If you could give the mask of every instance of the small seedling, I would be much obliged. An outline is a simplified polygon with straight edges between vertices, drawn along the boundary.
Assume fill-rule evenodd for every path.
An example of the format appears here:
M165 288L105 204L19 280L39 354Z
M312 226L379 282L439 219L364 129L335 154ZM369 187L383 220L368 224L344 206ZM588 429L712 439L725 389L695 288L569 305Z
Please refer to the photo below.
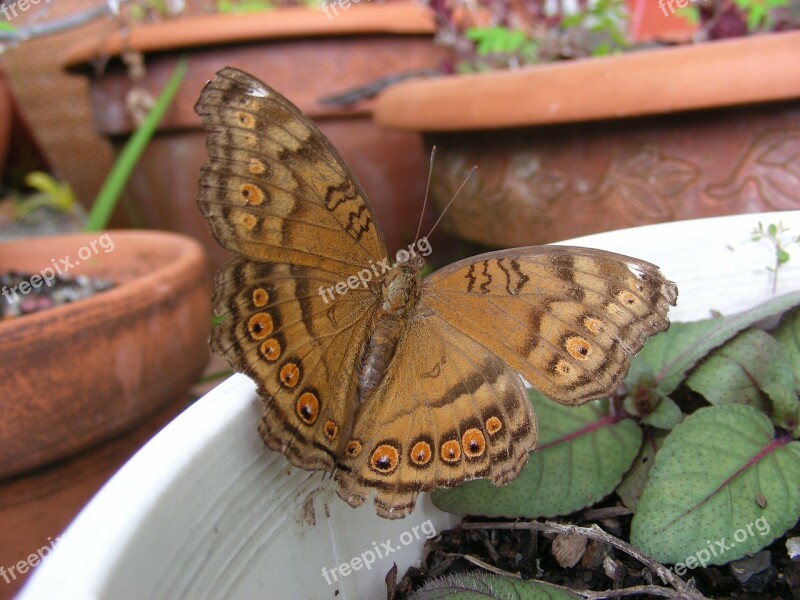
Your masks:
M773 275L773 286L772 290L774 295L776 290L778 273L780 267L787 263L790 259L790 255L787 249L793 245L800 245L800 235L796 236L788 235L789 229L785 227L781 221L776 224L772 223L764 227L760 221L751 233L751 240L755 242L766 241L774 247L775 255L774 264L766 267Z

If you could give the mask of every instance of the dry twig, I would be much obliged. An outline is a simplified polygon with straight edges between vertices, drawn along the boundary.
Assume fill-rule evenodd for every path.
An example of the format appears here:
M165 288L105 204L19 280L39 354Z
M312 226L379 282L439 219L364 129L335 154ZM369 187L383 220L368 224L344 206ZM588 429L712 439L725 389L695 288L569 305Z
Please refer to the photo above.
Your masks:
M648 593L678 600L709 600L691 585L685 582L667 568L628 543L606 532L595 524L589 527L549 522L530 521L513 523L478 522L462 523L461 528L466 530L471 529L533 530L545 533L577 534L608 544L634 558L671 586L675 591L657 586L638 586L631 588L601 592L570 590L589 599L613 598L642 593Z

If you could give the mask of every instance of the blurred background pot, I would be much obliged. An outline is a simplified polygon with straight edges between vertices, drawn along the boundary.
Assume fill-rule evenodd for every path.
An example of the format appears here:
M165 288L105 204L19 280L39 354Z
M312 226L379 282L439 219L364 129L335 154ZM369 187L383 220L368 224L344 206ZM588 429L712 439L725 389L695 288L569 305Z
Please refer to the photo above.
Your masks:
M200 375L208 359L207 340L210 328L210 291L206 278L206 260L200 244L183 236L157 232L117 231L103 234L87 233L28 239L0 244L0 271L40 272L65 258L73 265L68 276L85 275L114 281L116 287L81 300L0 322L0 337L3 341L0 374L3 387L0 427L0 481L62 460L128 431L182 395ZM75 256L93 242L99 251L83 262ZM105 235L112 242L99 247L97 240Z
M404 83L385 92L375 109L377 123L396 130L422 132L426 147L436 143L439 149L431 196L439 211L450 200L472 164L480 167L443 218L446 229L465 239L500 248L539 244L596 232L667 221L768 210L800 208L800 32L786 32L680 47L637 51L617 56L555 63L509 72L486 73Z
M0 545L0 565L6 567L5 577L0 584L0 600L9 600L32 573L31 567L23 566L24 573L18 567L20 560L25 564L29 556L44 547L53 547L64 529L105 482L144 444L187 406L187 395L179 394L131 429L70 458L0 481L0 529L3 533ZM8 568L14 566L13 574Z
M0 337L3 341L0 369L2 417L0 426L0 512L0 565L8 568L0 585L0 600L9 599L29 575L28 556L51 544L99 487L148 439L189 405L189 386L199 378L209 357L207 340L211 326L206 254L197 242L185 236L159 232L114 231L31 238L0 244L0 271L37 273L53 265L64 267L63 259L72 265L66 274L114 281L115 287L92 296L22 316L0 320ZM12 296L11 290L4 289L3 304ZM82 261L78 253L86 256L94 243L94 250L88 259Z
M228 65L244 69L280 91L317 122L349 164L370 197L390 250L413 240L425 185L425 167L418 159L423 150L418 135L380 130L371 120L372 101L368 99L345 105L325 105L319 99L362 86L389 75L436 68L445 51L432 45L433 22L425 8L415 3L389 2L382 5L354 4L329 16L323 10L295 7L238 15L205 15L132 27L129 32L99 39L88 39L68 52L65 65L88 75L97 128L119 149L135 125L126 109L133 89L141 88L155 95L162 89L181 54L188 57L188 72L175 100L145 152L127 188L124 199L135 226L184 232L201 241L216 268L228 257L211 236L206 222L195 206L198 168L206 161L205 133L192 109L203 86L220 69ZM118 56L125 50L144 54L145 74L134 83ZM108 61L100 76L88 65L97 59ZM125 221L117 214L117 224Z

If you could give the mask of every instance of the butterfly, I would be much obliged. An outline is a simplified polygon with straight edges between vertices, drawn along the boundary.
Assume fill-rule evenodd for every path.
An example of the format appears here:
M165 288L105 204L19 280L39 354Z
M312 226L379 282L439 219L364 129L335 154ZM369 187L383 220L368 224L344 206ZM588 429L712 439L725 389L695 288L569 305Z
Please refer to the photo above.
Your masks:
M537 441L537 423L520 375L549 398L571 406L611 395L626 374L630 359L651 335L669 328L667 312L676 303L677 289L653 264L622 255L580 247L536 246L491 252L454 263L422 278L423 257L432 249L425 237L390 260L365 193L332 144L299 109L265 83L238 69L224 68L205 86L195 107L206 129L209 160L201 169L197 202L218 242L235 255L216 275L213 303L219 322L212 332L211 348L256 382L264 411L258 430L266 445L302 469L334 472L339 497L356 508L374 492L375 511L384 518L400 518L412 511L419 493L482 477L499 486L517 477Z

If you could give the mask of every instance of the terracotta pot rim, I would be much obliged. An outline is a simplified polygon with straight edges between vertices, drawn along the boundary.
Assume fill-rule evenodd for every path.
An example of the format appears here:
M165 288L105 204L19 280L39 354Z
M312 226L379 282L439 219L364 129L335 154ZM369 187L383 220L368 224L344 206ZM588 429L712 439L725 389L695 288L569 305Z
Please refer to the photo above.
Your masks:
M98 57L111 57L119 55L123 49L132 49L147 53L169 51L197 47L239 43L247 41L309 37L332 37L348 35L378 33L402 35L431 34L435 32L435 23L430 9L414 2L398 2L385 4L353 4L348 9L338 8L338 14L329 13L330 17L322 10L303 7L288 7L266 12L243 14L216 14L185 18L132 27L124 37L119 30L110 35L87 39L67 50L62 66L66 69L75 69Z
M789 31L701 44L642 50L621 55L547 64L511 71L452 76L404 83L391 87L377 101L373 116L379 125L392 129L408 131L450 131L490 129L621 118L800 98L800 31Z
M41 244L43 240L63 243L66 252L60 256L53 256L56 260L74 252L78 248L106 234L110 235L116 250L117 244L135 241L146 240L150 247L174 248L174 253L155 269L143 275L127 280L122 281L112 289L80 300L5 321L0 321L0 336L18 327L20 318L24 318L26 327L46 326L56 318L65 319L84 312L98 303L117 303L129 297L147 292L155 303L165 293L171 291L157 284L162 281L171 281L193 264L205 260L203 247L198 242L188 236L169 232L142 230L107 230L99 232L81 232L42 237L34 237L0 243L0 249L6 249L13 245L19 247ZM109 255L113 261L114 251L109 251Z

